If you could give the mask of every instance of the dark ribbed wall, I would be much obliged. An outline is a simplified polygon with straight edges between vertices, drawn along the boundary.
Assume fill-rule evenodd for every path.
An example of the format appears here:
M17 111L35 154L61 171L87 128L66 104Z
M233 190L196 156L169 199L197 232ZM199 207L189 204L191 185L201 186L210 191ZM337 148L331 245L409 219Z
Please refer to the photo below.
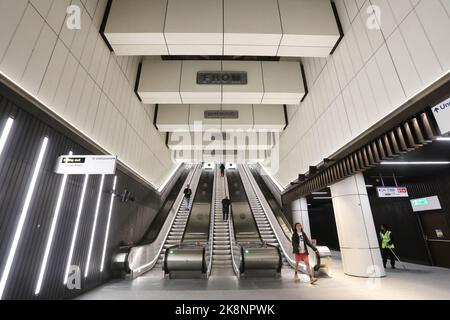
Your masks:
M382 222L388 224L392 230L397 250L401 258L408 261L425 264L430 264L426 246L420 226L418 218L418 213L413 212L408 198L378 198L375 189L369 190L369 197L374 218L375 223L378 227ZM438 212L450 212L450 172L447 170L442 170L439 174L433 175L427 178L417 178L411 177L407 179L403 179L400 183L408 188L409 198L412 199L437 195L441 203L443 209ZM447 214L448 222L450 226L450 218Z
M106 176L101 194L101 204L90 266L90 273L86 279L82 276L82 289L75 291L68 290L63 284L64 273L83 184L84 176L69 176L56 229L55 235L40 296L35 296L34 292L56 204L62 177L53 173L57 157L71 151L75 154L92 154L88 150L26 111L23 107L0 92L0 133L8 117L14 117L13 128L0 159L0 275L3 274L5 264L17 226L32 173L43 140L46 136L49 141L42 166L9 277L3 299L59 299L70 298L89 290L110 279L109 266L111 254L121 241L128 243L139 241L153 220L164 200L157 192L138 182L121 171L117 172L117 192L121 192L125 189L130 190L136 201L124 203L115 197L104 272L100 274L100 266L114 176ZM72 263L79 266L84 274L101 176L91 176L89 182Z

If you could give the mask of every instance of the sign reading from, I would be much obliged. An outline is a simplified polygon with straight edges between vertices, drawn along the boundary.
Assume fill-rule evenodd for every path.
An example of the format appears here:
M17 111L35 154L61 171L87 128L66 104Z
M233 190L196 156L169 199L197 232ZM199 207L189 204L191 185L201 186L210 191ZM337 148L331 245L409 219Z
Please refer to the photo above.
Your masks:
M202 85L248 85L247 72L228 72L224 71L222 72L197 72L197 84Z
M392 198L405 197L409 197L408 192L406 187L377 187L377 191L379 199L380 198Z
M109 155L110 156L97 156L93 155L83 156L78 156L75 155L71 156L62 156L58 158L55 170L55 174L80 175L90 174L95 175L111 175L115 174L116 168L117 157Z
M434 210L438 210L442 209L438 196L433 196L431 197L427 197L423 198L413 199L410 201L414 212L418 212Z
M433 114L435 118L440 130L442 135L449 133L450 131L450 98L449 98L432 108Z

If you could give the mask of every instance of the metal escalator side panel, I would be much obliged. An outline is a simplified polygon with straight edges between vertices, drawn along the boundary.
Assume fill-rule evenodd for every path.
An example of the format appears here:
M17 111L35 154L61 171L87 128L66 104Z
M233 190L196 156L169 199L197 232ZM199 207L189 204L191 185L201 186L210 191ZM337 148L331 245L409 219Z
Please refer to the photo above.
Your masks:
M211 215L211 207L213 190L214 180L214 171L204 169L202 172L191 208L191 212L183 235L182 242L199 242L204 244L208 241L209 235L209 230Z
M292 230L291 226L282 209L269 189L261 176L260 172L253 167L249 166L249 170L256 182L262 194L263 194L282 229L287 239L290 240L292 236Z
M192 202L191 208L188 220L186 224L180 246L167 248L164 262L165 274L169 274L170 278L178 273L185 273L184 276L191 272L198 274L206 275L206 253L205 246L209 237L211 213L211 205L213 192L213 188L215 176L214 171L203 169L198 182L194 198Z

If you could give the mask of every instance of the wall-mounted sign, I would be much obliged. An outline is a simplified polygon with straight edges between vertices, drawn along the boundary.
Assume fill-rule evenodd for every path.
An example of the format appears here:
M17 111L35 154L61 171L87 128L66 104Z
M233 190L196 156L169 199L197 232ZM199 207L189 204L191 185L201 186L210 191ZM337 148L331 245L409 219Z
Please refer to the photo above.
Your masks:
M117 157L109 155L110 156L94 156L96 155L80 156L74 155L72 156L62 156L58 158L55 170L55 174L80 175L90 174L95 175L111 175L115 174L116 168Z
M443 231L441 229L437 229L435 230L436 234L436 235L438 239L442 239L445 238Z
M204 112L204 118L207 119L239 119L239 111L235 110L223 110L225 111L219 110L208 110Z
M432 108L433 114L435 118L440 130L442 135L449 133L450 131L450 98L437 105Z
M412 208L414 212L418 212L434 210L438 210L442 209L438 196L431 196L433 197L429 197L414 199L410 200L412 207Z
M377 191L379 199L380 198L390 198L409 197L408 192L406 187L377 187Z
M197 72L197 84L202 85L248 85L247 72Z

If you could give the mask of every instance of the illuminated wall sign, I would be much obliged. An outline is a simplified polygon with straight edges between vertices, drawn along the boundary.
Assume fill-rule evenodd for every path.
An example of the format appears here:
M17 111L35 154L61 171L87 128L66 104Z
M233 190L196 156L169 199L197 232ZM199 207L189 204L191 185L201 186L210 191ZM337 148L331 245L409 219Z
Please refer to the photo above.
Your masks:
M109 155L107 156L97 156L93 155L85 156L78 156L62 156L58 158L57 164L55 170L55 174L82 175L90 174L93 175L111 175L115 174L116 168L117 157Z
M414 212L418 212L442 209L438 196L433 196L431 197L427 197L423 198L413 199L410 201Z
M435 118L440 130L442 135L449 133L450 131L450 98L446 100L437 105L432 108L433 114Z
M205 85L209 84L214 85L248 85L247 72L197 72L197 84L201 85Z
M409 197L408 192L406 187L377 187L377 191L379 199L380 198L390 198Z

